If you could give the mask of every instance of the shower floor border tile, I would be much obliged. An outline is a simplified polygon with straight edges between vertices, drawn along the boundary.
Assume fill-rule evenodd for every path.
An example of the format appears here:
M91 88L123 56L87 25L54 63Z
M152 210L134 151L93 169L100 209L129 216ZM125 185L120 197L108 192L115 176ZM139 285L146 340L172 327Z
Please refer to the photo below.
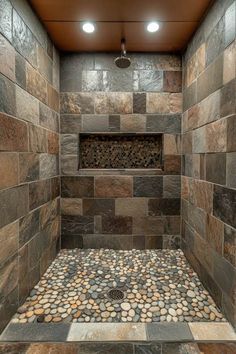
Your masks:
M199 323L152 323L148 324L140 323L100 323L46 324L31 323L29 324L18 324L10 323L0 337L0 342L158 342L223 342L236 342L236 334L230 323Z

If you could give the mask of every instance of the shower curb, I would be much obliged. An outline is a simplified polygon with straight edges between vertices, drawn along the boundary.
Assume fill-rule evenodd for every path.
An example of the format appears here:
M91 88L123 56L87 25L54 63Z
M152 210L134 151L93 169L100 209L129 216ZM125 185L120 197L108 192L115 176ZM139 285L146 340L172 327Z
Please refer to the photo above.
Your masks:
M206 341L209 342L236 341L236 334L230 324L226 322L222 323L202 322L196 322L192 323L151 323L147 324L141 323L81 323L41 324L36 323L28 324L20 324L10 323L0 336L0 342L147 342L202 342Z

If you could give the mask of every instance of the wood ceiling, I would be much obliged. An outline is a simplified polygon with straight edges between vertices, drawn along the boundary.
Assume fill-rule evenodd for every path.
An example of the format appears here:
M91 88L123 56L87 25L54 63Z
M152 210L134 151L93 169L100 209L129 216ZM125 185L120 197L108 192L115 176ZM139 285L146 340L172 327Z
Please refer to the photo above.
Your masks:
M119 51L121 38L125 37L126 41L127 51L143 52L164 51L181 51L185 47L208 8L215 1L209 0L28 0L31 4L47 29L53 41L60 50L67 51L85 52L94 51L104 51L108 52ZM82 31L82 23L87 20L96 22L96 31L92 34L87 34ZM146 27L148 21L157 20L160 24L160 28L158 32L154 33L147 32Z

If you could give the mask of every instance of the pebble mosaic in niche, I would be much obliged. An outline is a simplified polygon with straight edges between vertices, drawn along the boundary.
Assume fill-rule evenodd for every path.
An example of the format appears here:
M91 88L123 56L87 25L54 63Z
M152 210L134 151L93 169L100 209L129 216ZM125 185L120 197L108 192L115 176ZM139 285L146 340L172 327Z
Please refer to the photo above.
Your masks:
M145 168L161 168L162 162L161 163L162 145L162 135L137 135L139 134L131 135L120 135L80 134L80 168L96 168L107 169L112 168L116 169L125 168L129 169L136 168L142 169Z

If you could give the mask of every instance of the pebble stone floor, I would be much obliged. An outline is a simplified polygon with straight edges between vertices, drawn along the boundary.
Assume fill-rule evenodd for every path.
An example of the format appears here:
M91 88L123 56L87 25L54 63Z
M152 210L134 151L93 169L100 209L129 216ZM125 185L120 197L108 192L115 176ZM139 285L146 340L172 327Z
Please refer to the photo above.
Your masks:
M181 250L139 250L119 251L107 249L74 249L72 250L61 250L57 257L31 292L24 305L19 308L17 313L11 321L15 323L40 322L155 322L161 322L225 321L208 292L204 288L196 274L190 266ZM108 295L110 289L121 289L124 293L124 298L120 300L111 300Z

